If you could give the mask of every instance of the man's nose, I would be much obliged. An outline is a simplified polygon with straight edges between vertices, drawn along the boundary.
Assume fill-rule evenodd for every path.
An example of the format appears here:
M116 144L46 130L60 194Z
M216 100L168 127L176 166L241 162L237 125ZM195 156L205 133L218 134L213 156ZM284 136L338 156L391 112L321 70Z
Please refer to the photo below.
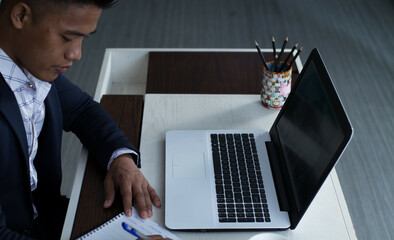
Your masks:
M71 46L70 47L65 53L65 57L67 60L76 61L81 59L81 55L82 39L78 41L77 41Z

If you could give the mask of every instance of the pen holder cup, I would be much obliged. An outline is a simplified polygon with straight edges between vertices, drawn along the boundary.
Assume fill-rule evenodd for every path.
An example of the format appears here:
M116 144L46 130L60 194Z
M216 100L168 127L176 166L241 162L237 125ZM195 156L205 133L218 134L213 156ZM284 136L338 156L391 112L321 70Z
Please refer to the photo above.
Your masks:
M274 72L274 62L269 62L271 63L267 63L268 68L267 70L264 66L263 69L262 90L261 93L261 101L264 106L271 109L281 109L285 102L291 90L291 83L292 77L291 79L292 68L286 69L289 66L286 66L285 71L279 72ZM283 63L278 64L278 69L280 69Z

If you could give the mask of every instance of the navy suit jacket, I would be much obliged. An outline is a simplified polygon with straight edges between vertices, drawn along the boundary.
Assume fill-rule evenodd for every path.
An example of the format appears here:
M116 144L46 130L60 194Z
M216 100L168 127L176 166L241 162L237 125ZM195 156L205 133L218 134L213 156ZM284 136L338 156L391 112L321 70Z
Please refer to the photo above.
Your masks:
M25 130L18 105L14 95L0 73L0 239L24 239L22 233L30 230L32 226L34 213L32 203L36 206L39 215L51 213L53 205L60 199L60 189L62 176L61 163L61 143L63 130L74 132L89 151L100 163L105 168L114 150L122 147L126 147L138 152L130 143L105 111L87 94L74 85L61 74L52 83L52 87L45 101L46 112L45 121L38 142L38 150L34 163L38 176L38 188L31 193L30 186L30 177L28 161L28 148Z

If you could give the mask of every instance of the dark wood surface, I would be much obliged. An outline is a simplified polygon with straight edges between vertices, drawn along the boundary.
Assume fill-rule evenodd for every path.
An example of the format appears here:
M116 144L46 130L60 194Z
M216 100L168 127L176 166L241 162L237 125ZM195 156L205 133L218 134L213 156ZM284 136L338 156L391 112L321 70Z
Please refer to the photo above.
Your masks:
M260 94L261 90L262 74L262 62L257 52L150 52L149 59L146 93L169 93L214 94ZM294 64L292 74L293 84L299 74ZM273 53L264 53L266 61L273 60ZM287 53L282 55L282 59L286 59Z
M108 209L103 209L104 197L104 191L103 184L106 172L90 155L87 162L87 163L83 182L74 223L71 239L77 238L96 228L123 211L121 199L119 195L116 196L116 199L112 207ZM104 95L101 101L102 106L106 110L128 139L139 149L139 145L142 120L143 104L143 95Z

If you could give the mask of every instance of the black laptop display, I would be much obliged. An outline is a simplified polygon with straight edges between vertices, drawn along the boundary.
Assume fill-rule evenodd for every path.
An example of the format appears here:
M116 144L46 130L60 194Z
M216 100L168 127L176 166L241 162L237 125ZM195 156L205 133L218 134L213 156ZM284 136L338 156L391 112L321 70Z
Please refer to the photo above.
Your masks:
M270 131L271 138L278 153L277 161L279 161L285 189L288 189L286 198L289 203L289 212L291 223L291 228L295 228L304 213L336 162L352 135L352 128L329 76L321 59L318 52L315 48L309 57L299 78L303 80L295 83L292 92Z

